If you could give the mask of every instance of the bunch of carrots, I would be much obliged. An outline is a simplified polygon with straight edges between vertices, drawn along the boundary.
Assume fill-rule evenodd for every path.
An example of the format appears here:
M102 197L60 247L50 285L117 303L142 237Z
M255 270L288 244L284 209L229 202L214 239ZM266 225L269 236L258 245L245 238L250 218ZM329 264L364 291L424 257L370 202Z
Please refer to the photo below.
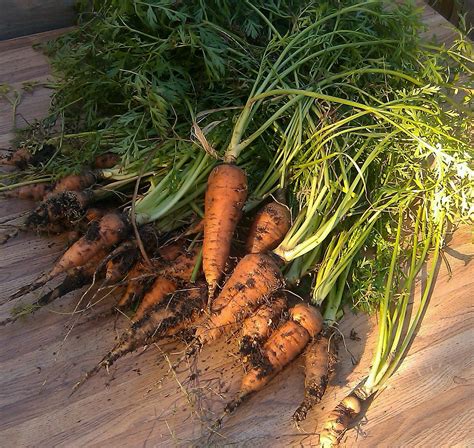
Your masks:
M50 47L56 66L63 62L65 79L57 85L50 117L42 122L40 137L30 128L22 137L26 143L2 162L18 169L5 174L0 189L9 195L38 202L19 229L50 233L71 232L70 245L52 269L8 298L12 302L63 274L65 281L30 304L19 307L1 325L8 324L47 305L71 291L100 280L100 289L114 285L120 293L113 307L130 316L129 325L115 346L76 384L74 391L93 375L134 350L169 337L187 342L186 352L175 367L223 337L236 334L245 370L239 393L226 404L218 424L252 394L261 390L300 354L305 354L305 396L292 418L299 424L322 399L331 376L337 368L337 338L334 331L346 305L379 314L379 339L370 373L332 412L320 436L321 447L336 446L351 423L360 415L364 402L386 382L401 363L427 306L435 271L431 268L413 319L408 306L416 276L429 260L435 266L449 226L473 220L472 182L474 178L468 134L470 90L459 80L472 75L469 43L461 38L449 49L422 42L418 36L421 27L417 11L408 5L386 7L380 0L329 2L280 1L276 4L241 2L234 12L231 1L215 2L210 0L147 5L138 2L92 2L101 12L83 23L80 30L90 37L100 30L118 37L121 46L134 49L122 60L115 40L97 42L97 49L73 31ZM76 152L80 147L89 158L87 167ZM149 59L155 50L157 57L154 73ZM90 56L87 69L80 67L85 53ZM104 57L111 66L105 77L103 73ZM452 93L464 93L462 101L453 99ZM68 174L67 161L78 170ZM53 124L62 119L62 130Z

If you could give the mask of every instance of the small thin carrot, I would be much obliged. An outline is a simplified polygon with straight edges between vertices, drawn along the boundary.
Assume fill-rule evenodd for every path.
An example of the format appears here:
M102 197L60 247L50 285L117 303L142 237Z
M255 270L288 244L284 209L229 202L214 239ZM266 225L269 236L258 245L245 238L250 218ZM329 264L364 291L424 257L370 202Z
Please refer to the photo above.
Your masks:
M334 365L337 359L336 350L336 344L334 340L330 344L332 334L329 330L325 330L313 340L313 341L307 348L305 354L305 398L292 416L295 422L300 422L306 419L307 414L314 406L320 402L325 393L329 378L334 369Z
M50 159L57 150L53 145L44 144L41 148L33 153L25 147L21 147L17 149L5 157L0 158L0 166L5 165L14 166L21 170L25 169L30 165L37 166L50 160Z
M51 193L54 194L66 191L81 191L94 185L100 178L100 173L91 171L84 171L83 173L76 175L69 175L57 181Z
M104 251L100 252L84 266L74 268L68 271L66 276L62 283L30 304L26 305L22 308L15 310L12 317L0 322L0 326L14 322L22 316L27 314L30 315L50 304L54 301L63 296L86 285L91 282L96 271L99 279L104 273L96 270L101 259L106 253Z
M279 327L270 337L263 347L263 355L259 366L254 366L244 374L239 392L238 397L226 406L225 412L230 414L245 399L251 394L262 389L270 380L302 352L312 337L316 336L322 330L323 320L321 314L316 308L306 304L298 304L290 310L290 319Z
M140 255L138 245L136 239L132 239L124 241L105 258L102 263L106 265L105 282L107 285L122 280L136 262ZM142 241L145 246L150 253L154 253L156 248L157 238L153 225L146 225L139 228L139 234Z
M192 325L196 318L201 312L205 302L206 290L205 285L190 285L183 289L175 292L167 296L165 301L159 303L154 306L139 320L133 323L130 329L125 332L112 350L108 352L96 366L84 375L84 377L73 387L73 392L77 390L81 385L101 369L110 367L115 361L126 354L146 345L156 342L166 337L174 336Z
M9 300L14 299L43 285L61 273L73 268L84 265L96 255L101 250L110 250L111 247L118 243L128 234L129 230L128 220L124 215L117 213L111 213L104 216L99 222L95 221L91 223L85 235L69 247L50 272L41 276L38 280L31 285L22 288L10 297Z
M147 310L159 303L169 294L176 290L181 282L188 282L191 276L199 254L200 247L197 244L191 251L185 252L176 258L170 265L166 266L160 271L151 288L147 291L142 300L133 317L133 321L140 320L146 314Z
M19 187L13 190L9 191L5 193L5 197L18 198L23 200L40 201L42 200L51 192L52 188L51 184L45 182L41 183L35 183Z
M14 166L22 170L27 168L29 163L32 158L32 154L28 149L24 148L18 148L18 149L8 154L7 156L0 158L0 166Z
M159 269L159 261L154 261L154 266L152 267L148 266L143 260L139 260L132 268L129 272L127 278L127 286L123 294L117 303L116 307L120 310L125 310L133 307L133 305L141 300L145 292L151 285L154 281L156 275L153 275L153 271Z
M127 288L116 305L118 309L125 310L128 308L133 308L134 303L139 303L142 299L144 294L151 286L155 280L159 271L165 267L163 261L168 262L174 261L177 257L183 253L184 249L184 241L180 240L167 244L158 248L159 259L152 259L153 266L149 266L142 260L137 261L134 266L129 272L128 277Z

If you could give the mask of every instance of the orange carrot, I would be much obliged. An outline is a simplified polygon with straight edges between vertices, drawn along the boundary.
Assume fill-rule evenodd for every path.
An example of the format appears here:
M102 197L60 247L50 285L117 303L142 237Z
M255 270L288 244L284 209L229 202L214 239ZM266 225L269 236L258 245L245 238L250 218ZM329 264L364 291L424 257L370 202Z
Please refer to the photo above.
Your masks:
M196 245L190 252L186 252L176 258L170 265L163 268L154 282L149 291L147 291L135 313L133 319L134 322L141 319L149 309L159 303L169 294L175 291L178 287L180 282L188 282L192 274L198 258L200 247Z
M360 414L362 407L363 399L354 392L352 392L339 403L331 413L328 419L323 426L323 429L320 435L320 446L323 448L330 448L338 445L341 438L351 422Z
M144 261L139 260L129 272L128 277L127 287L125 291L117 304L117 308L124 311L128 308L132 308L134 303L140 302L144 294L154 282L158 272L165 267L162 260L170 262L173 261L184 252L184 243L181 239L177 241L158 248L159 260L152 259L153 266L147 266Z
M68 269L85 264L91 258L96 254L99 250L109 248L120 242L127 234L129 228L128 221L123 215L116 213L111 213L106 215L98 222L93 222L85 235L66 251L50 273L51 278Z
M98 172L86 171L78 175L69 175L63 178L56 182L53 189L51 194L59 193L65 191L81 191L95 184L100 176L99 176Z
M113 349L104 356L99 364L89 371L73 388L73 392L103 367L107 368L113 364L116 360L140 347L156 342L166 337L174 336L192 325L196 318L202 311L205 300L205 286L199 284L194 286L190 285L183 289L167 296L166 300L155 305L139 320L133 323L130 329L125 332Z
M106 153L96 156L93 164L95 169L106 169L111 168L118 164L120 160L120 156L117 154L110 152L106 152Z
M106 266L105 281L108 285L109 284L119 281L128 273L137 260L140 255L137 242L135 239L134 239L124 241L105 258L101 264ZM155 252L157 241L157 237L153 225L146 225L139 228L139 235L143 244L151 254Z
M33 154L26 148L22 147L11 153L5 157L0 157L0 165L14 166L22 170L26 169L30 165L37 166L50 160L54 153L55 153L56 149L53 145L44 144L42 147Z
M28 216L25 222L26 226L41 231L48 230L51 224L57 224L64 228L69 228L74 225L84 216L86 208L93 196L92 192L86 191L65 191L50 196L44 201L33 211Z
M261 361L259 366L253 366L249 371L245 373L241 383L240 391L237 398L226 406L226 413L232 412L239 404L251 394L262 389L270 380L302 352L312 337L316 336L322 330L323 320L321 314L316 308L306 304L298 304L290 310L290 319L279 327L270 337L264 345Z
M154 281L150 289L146 292L137 309L133 317L133 323L143 318L148 309L152 308L153 306L162 302L167 295L174 292L178 287L178 282L176 279L172 279L162 275L158 275L158 276Z
M50 192L52 188L51 184L47 183L33 183L35 184L26 185L7 192L5 194L6 197L15 197L24 200L40 201Z
M121 244L107 257L105 275L105 282L108 284L112 284L122 279L127 274L138 257L139 253L136 242L132 240L133 241L126 241Z
M305 420L307 414L314 406L320 402L325 393L329 378L334 369L333 368L336 361L336 349L334 341L330 345L330 340L331 334L326 330L315 338L313 342L307 347L305 354L305 398L293 415L293 421L298 422Z
M91 223L85 235L76 242L70 247L66 251L49 273L42 276L33 284L21 289L10 297L9 300L16 298L41 286L59 274L72 268L84 265L96 255L100 250L108 250L113 246L118 243L127 235L129 228L128 220L125 216L117 213L111 213L104 216L99 222L95 221Z
M90 208L88 208L85 212L84 217L86 221L90 222L92 221L101 219L103 216L109 212L108 210L94 207Z
M209 299L213 298L219 281L224 271L227 260L229 256L232 238L247 196L247 180L245 172L237 166L229 164L222 164L213 169L209 176L205 198L204 240L203 245L203 267L209 290Z
M254 356L259 357L263 344L268 338L274 329L278 324L287 306L286 293L278 291L271 299L268 303L266 302L257 309L255 313L243 321L242 326L242 332L240 344L240 353L245 357L244 361L249 361L252 365Z
M153 282L156 276L153 273L154 270L158 270L158 262L154 263L153 267L148 266L144 261L139 260L128 273L127 280L128 280L126 289L116 306L120 310L125 310L133 306L137 302L141 300L145 292Z
M20 148L10 153L5 157L0 158L0 165L7 166L15 166L20 169L26 169L32 157L31 152L25 148Z
M290 228L291 222L291 217L288 207L278 202L270 202L263 207L256 215L249 231L246 246L247 253L259 253L269 251L274 249L279 245Z
M14 322L21 316L26 314L30 315L68 293L80 288L91 282L95 273L97 273L97 277L99 278L103 276L103 272L99 271L96 271L98 265L102 258L106 255L106 251L100 251L96 256L83 266L77 267L69 270L63 282L53 289L36 300L32 303L25 306L25 311L16 312L15 315L0 322L0 326Z
M216 340L223 334L229 331L237 323L242 321L257 309L260 304L283 286L282 274L277 264L270 256L262 254L248 254L240 261L212 306L212 313L206 321L196 330L196 339L201 346Z

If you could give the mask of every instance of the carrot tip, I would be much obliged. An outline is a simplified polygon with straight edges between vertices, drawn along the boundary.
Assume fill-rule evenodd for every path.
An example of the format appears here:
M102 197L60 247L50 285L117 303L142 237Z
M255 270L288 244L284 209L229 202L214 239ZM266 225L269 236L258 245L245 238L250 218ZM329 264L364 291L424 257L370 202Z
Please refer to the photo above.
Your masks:
M245 395L240 395L239 397L234 400L233 400L227 404L224 410L225 414L230 414L234 412L236 408L240 406L247 396L247 394L243 394Z

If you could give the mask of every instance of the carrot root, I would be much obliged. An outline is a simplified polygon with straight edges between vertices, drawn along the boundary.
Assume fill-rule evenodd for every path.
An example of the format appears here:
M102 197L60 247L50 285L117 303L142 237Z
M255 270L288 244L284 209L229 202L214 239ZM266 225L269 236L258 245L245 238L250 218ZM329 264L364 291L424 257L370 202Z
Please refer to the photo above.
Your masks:
M321 331L323 322L322 316L317 309L309 305L303 304L299 304L290 309L290 320L284 323L274 332L263 346L262 354L259 366L253 366L243 376L241 383L240 391L236 399L233 400L225 407L226 413L230 413L238 406L250 395L260 390L276 375L301 353L307 345L309 341Z
M10 191L4 193L4 197L23 199L21 200L41 201L45 196L49 194L53 187L48 183L35 183L28 185L22 186Z
M231 330L233 326L253 313L262 303L266 299L282 287L283 283L282 275L277 264L270 256L263 254L248 254L237 265L221 292L212 305L212 313L209 318L196 332L196 337L200 344L204 345L218 339L223 334Z
M326 391L330 376L333 372L337 357L337 347L331 335L327 330L319 335L315 339L307 348L305 355L305 395L304 399L293 415L292 420L298 423L306 419L307 414L314 406L320 402Z
M260 356L263 345L273 331L277 326L287 306L286 296L284 292L278 292L273 296L271 301L260 306L255 313L246 319L242 324L242 335L239 348L240 354L244 357L244 361L248 361L252 365L256 359Z
M29 214L25 221L27 227L39 230L47 230L51 224L58 224L65 228L69 228L78 222L84 216L87 206L92 198L92 193L86 192L81 192L65 191L51 196L40 204L34 211Z
M209 175L205 199L204 239L203 246L203 268L206 280L208 284L210 301L214 296L219 281L223 274L230 252L231 242L235 229L240 218L242 208L247 197L247 178L245 172L234 164L223 164L214 168Z
M328 419L323 426L323 429L320 435L320 446L323 448L331 448L339 445L339 442L345 432L351 423L361 412L363 400L357 396L356 392L352 392L339 403L331 413Z
M157 304L153 307L139 320L134 322L129 330L126 331L112 350L106 354L96 366L86 373L84 377L75 385L71 394L73 393L89 379L103 368L108 368L116 361L123 356L149 343L156 342L161 339L168 336L173 336L190 324L199 313L203 306L205 294L205 289L203 285L181 290L175 294L167 295L169 299Z
M246 244L247 253L262 253L273 250L278 246L285 236L289 229L291 224L291 219L290 212L287 206L277 202L270 202L263 207L256 215L249 231Z

